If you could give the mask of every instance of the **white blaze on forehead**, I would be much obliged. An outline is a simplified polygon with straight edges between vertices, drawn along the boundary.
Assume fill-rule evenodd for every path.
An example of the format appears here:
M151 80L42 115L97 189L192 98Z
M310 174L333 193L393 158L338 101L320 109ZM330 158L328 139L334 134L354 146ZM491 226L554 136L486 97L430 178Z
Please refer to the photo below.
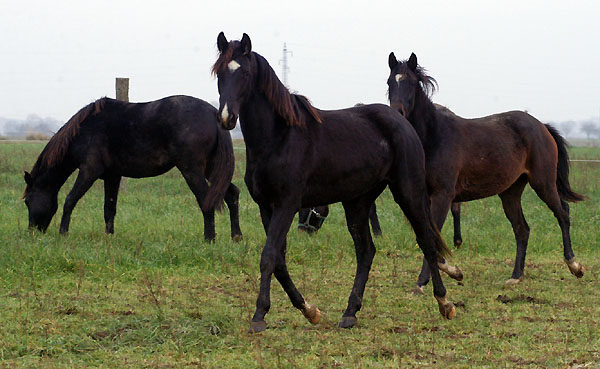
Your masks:
M402 80L405 79L405 75L401 74L396 74L395 77L396 82L398 83Z
M229 116L228 110L227 107L227 103L226 103L222 111L221 116L223 122L226 122Z
M240 64L234 60L233 60L229 62L227 66L230 71L233 72L239 68L240 66Z

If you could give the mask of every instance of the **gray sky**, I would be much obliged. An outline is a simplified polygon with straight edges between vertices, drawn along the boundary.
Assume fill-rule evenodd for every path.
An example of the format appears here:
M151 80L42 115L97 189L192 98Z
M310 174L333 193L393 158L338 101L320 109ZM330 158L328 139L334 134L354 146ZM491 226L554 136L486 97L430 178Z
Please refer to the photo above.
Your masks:
M130 101L148 101L175 94L188 94L208 101L217 100L216 82L208 72L216 57L216 37L223 30L229 39L240 39L243 32L249 33L255 51L266 57L280 76L283 42L291 49L289 82L291 89L307 96L318 108L331 109L347 107L357 103L386 102L387 58L391 50L402 60L415 51L419 61L439 83L440 89L433 97L435 102L446 105L461 116L475 117L513 109L527 110L543 121L598 118L600 112L600 1L514 1L316 1L221 0L205 1L108 0L100 1L73 0L2 0L0 22L0 116L21 119L32 113L65 121L84 105L103 96L114 97L114 77L130 77Z

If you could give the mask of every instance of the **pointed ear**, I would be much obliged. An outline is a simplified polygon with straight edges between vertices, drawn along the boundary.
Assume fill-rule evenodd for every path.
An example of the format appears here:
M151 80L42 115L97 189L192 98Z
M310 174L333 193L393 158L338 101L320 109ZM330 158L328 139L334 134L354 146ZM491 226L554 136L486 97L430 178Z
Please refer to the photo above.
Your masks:
M27 185L33 185L33 179L28 171L24 171L24 179Z
M228 42L224 34L224 32L220 32L217 39L217 46L220 53L224 53L223 52L227 47L228 46Z
M251 41L249 37L245 32L241 40L241 45L243 52L244 55L249 55L252 50Z
M392 70L396 67L396 66L398 63L398 61L393 52L392 51L389 55L388 63L391 71Z
M417 56L413 53L411 53L411 55L407 63L408 63L408 67L413 71L416 71L418 63L417 62Z

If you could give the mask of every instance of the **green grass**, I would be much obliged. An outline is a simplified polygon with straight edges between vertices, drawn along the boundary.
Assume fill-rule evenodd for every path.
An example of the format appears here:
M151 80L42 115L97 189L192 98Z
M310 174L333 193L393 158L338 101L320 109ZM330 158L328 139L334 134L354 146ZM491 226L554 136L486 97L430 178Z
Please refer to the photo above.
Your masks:
M58 235L59 210L46 234L27 231L27 210L20 197L24 188L23 170L29 170L44 143L0 143L0 367L68 368L73 367L156 368L274 368L519 367L600 368L600 324L599 241L600 163L573 162L571 180L574 189L589 196L587 201L570 206L574 251L587 270L583 280L572 277L562 259L561 234L553 215L528 187L522 203L531 231L524 282L511 288L503 285L511 273L515 250L513 234L497 197L464 204L462 215L464 246L455 252L451 262L461 266L466 276L463 284L444 278L450 299L459 302L455 319L447 322L440 316L429 285L423 297L410 294L422 261L410 228L387 191L377 201L384 236L375 240L377 251L357 327L344 331L336 326L345 307L355 271L354 251L340 205L334 205L323 229L313 237L297 232L294 224L288 236L288 261L290 272L302 294L324 312L323 322L312 327L292 305L276 281L272 284L272 307L266 319L270 329L259 335L246 333L258 290L260 252L265 240L257 209L243 185L244 145L237 142L235 184L241 187L240 212L244 241L237 243L230 241L227 211L217 215L217 243L203 243L201 214L193 197L178 172L172 171L161 177L137 180L127 179L121 187L114 236L103 234L103 188L100 180L74 209L69 236ZM571 159L600 159L600 149L572 148ZM72 177L59 194L60 207L73 182ZM451 218L442 234L451 243Z

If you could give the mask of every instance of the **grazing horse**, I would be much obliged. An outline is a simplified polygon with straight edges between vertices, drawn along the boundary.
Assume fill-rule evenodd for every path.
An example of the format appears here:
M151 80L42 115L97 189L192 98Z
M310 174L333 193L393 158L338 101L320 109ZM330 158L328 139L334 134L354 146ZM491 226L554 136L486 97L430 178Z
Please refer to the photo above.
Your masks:
M302 208L298 213L298 229L307 232L308 234L312 234L320 229L329 213L329 209L327 205L310 208ZM374 236L379 236L382 234L375 203L373 203L369 212L369 218Z
M425 151L427 180L431 201L431 210L438 229L442 227L451 203L475 200L498 194L501 199L505 214L512 226L517 246L514 269L508 284L518 283L522 279L529 232L529 227L524 217L521 205L521 195L528 182L538 196L550 209L557 219L562 233L564 258L572 274L581 279L584 273L583 265L575 261L570 238L569 202L584 200L583 196L573 191L568 183L569 163L566 143L555 128L545 125L525 112L512 111L475 119L464 119L445 108L435 107L428 95L435 90L436 82L418 65L416 55L412 54L408 60L400 63L392 52L388 61L391 72L388 81L390 105L409 120L420 137ZM429 281L428 264L423 262L423 267L416 286L420 289Z
M235 168L231 135L217 125L217 110L207 102L188 96L173 96L156 101L144 103L129 103L107 98L100 99L81 109L52 137L37 159L30 173L25 172L26 189L23 196L29 212L29 227L35 227L45 232L58 207L57 194L71 173L79 169L76 181L66 198L59 233L66 233L69 228L71 213L76 204L97 179L104 179L105 200L104 205L105 231L111 235L114 231L114 220L121 177L143 178L161 175L174 167L178 168L195 196L204 216L204 236L207 241L215 239L214 209L221 206L224 199L230 211L231 235L235 240L241 237L238 218L238 205L239 189L230 182Z
M250 324L250 333L266 330L264 318L270 307L270 284L273 273L294 305L314 325L320 320L320 311L315 307L308 304L293 283L286 266L286 236L296 213L302 208L343 202L348 228L354 242L357 261L356 275L346 310L339 325L344 328L353 326L357 323L356 313L360 310L364 291L375 250L369 229L368 218L370 206L387 185L414 229L418 243L431 267L434 291L441 314L450 320L455 314L454 304L446 299L446 292L438 268L438 258L449 253L431 217L425 179L424 155L420 141L414 130L402 116L388 106L377 104L340 110L322 111L313 107L305 97L291 93L280 81L266 59L252 51L250 38L245 33L240 41L227 41L222 31L217 38L219 56L213 67L213 73L217 76L220 106L218 115L221 126L226 129L233 129L239 116L247 154L245 180L250 194L259 207L266 238L260 261L260 289L256 304L256 310ZM440 269L448 265L440 263Z

